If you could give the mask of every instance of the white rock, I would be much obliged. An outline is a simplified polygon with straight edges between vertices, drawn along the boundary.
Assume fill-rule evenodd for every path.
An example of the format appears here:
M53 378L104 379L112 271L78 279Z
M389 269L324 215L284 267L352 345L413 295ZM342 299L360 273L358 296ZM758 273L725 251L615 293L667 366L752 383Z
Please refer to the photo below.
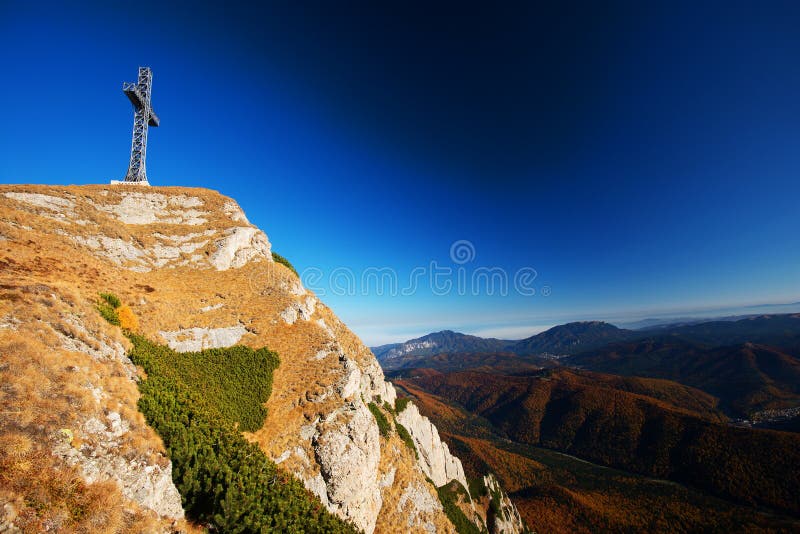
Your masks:
M380 487L390 487L394 484L394 480L396 472L396 468L394 467L382 477L379 482Z
M318 497L325 507L331 510L331 504L328 499L327 490L327 486L325 481L321 474L319 474L309 479L302 479L306 488Z
M75 205L71 200L61 197L37 193L15 192L7 192L3 194L9 198L38 207L44 208L48 210L57 212L72 211Z
M362 375L361 371L356 363L349 359L345 359L343 365L345 373L339 383L337 390L340 395L343 399L349 399L360 392L361 380Z
M460 460L451 454L447 445L441 440L437 429L427 417L421 415L413 402L409 402L405 409L397 415L397 420L406 428L413 439L419 455L419 464L424 473L432 480L437 487L447 484L450 480L457 480L466 488L468 488L464 471Z
M279 317L288 325L293 325L297 321L298 317L298 313L296 307L290 306L284 310L279 313Z
M135 267L142 269L149 270L147 266L147 256L144 250L131 242L125 241L119 238L113 238L102 235L86 236L71 236L72 240L93 250L100 256L109 259L116 264L122 266L133 263Z
M160 331L159 334L166 340L168 345L174 350L178 352L196 352L206 349L228 347L235 345L248 330L240 324L235 326L216 328L203 328L197 327L173 331Z
M156 223L198 225L208 222L205 218L206 213L191 208L200 206L204 203L198 197L188 197L184 195L164 195L159 193L125 192L119 204L93 204L96 209L108 213L125 224L139 225Z
M499 512L494 515L490 522L490 530L492 534L520 534L525 531L525 527L519 511L503 490L494 475L490 473L484 477L484 483L491 494L498 494L500 503Z
M300 301L294 301L285 309L279 313L279 317L285 322L290 325L294 324L298 319L302 319L306 321L310 320L316 308L318 301L314 296L309 295L304 299Z
M350 521L367 534L372 534L382 502L378 481L378 467L380 460L380 446L378 429L372 414L361 401L357 399L353 409L343 410L330 415L335 418L340 414L347 420L343 423L327 429L316 436L313 441L316 460L320 467L321 473L326 485L329 508Z
M412 528L420 523L420 515L423 513L430 513L442 510L442 506L438 499L432 495L426 486L418 483L411 483L404 489L403 493L397 503L397 511L406 514L407 518L407 527ZM429 531L431 531L426 524L422 527ZM406 510L407 505L410 505L410 509Z
M331 338L335 338L335 335L333 331L326 323L324 319L320 318L316 322L319 327Z
M210 258L211 264L219 271L241 267L251 260L262 259L268 261L272 261L270 244L265 234L256 228L252 227L236 227L226 230L226 236L216 242L217 249Z
M132 457L120 455L118 449L117 433L129 429L129 423L120 417L116 411L109 414L112 431L107 431L105 424L93 417L86 420L82 426L83 433L91 439L91 443L84 443L79 451L61 437L52 451L69 464L79 467L84 478L89 483L102 480L110 480L116 482L124 496L164 517L179 519L184 516L180 495L172 480L172 465L170 461L165 469L150 463L148 457Z
M396 399L396 392L392 384L387 381L376 359L372 359L362 368L361 385L361 392L367 398L372 399L379 395L381 400L393 405Z
M249 223L243 211L236 202L232 201L228 201L223 205L223 210L233 221L238 222Z

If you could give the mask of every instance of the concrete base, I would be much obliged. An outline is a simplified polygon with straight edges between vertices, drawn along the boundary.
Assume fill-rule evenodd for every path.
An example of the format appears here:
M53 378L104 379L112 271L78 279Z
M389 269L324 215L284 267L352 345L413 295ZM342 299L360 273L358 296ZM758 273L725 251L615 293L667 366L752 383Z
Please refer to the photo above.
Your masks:
M149 182L147 181L141 181L137 182L121 180L111 180L111 185L123 185L146 186L150 186Z

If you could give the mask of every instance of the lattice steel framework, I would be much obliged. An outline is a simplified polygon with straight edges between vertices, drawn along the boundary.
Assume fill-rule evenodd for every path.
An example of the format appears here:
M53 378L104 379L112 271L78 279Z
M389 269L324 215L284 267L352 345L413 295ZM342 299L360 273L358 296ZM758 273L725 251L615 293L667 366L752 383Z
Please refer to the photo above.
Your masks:
M123 82L123 91L129 98L134 108L134 120L130 161L128 170L124 182L148 182L146 174L146 149L148 133L148 126L159 127L159 118L152 109L151 104L152 70L148 67L138 67L138 82Z

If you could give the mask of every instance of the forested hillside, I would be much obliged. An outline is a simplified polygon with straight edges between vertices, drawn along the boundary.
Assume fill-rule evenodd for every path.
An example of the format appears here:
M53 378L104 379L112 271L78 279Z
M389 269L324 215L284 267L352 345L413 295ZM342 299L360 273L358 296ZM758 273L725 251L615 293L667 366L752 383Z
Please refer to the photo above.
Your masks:
M450 399L488 420L505 435L517 442L559 450L602 464L656 477L682 482L743 503L764 505L800 514L800 505L794 496L800 488L800 472L794 468L800 464L800 436L787 433L735 428L701 418L699 412L686 409L685 398L666 402L650 396L621 390L613 385L613 379L607 382L582 380L570 371L558 370L531 377L515 377L473 372L465 372L423 377L413 380L417 386L441 397Z

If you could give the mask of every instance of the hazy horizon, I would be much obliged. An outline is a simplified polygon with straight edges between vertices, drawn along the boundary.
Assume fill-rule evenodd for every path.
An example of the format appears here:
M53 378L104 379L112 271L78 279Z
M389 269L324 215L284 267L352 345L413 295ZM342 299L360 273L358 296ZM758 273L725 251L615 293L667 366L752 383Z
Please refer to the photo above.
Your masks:
M711 319L745 315L792 313L800 312L800 301L793 301L784 303L761 303L746 305L714 307L678 310L643 311L615 316L598 317L584 316L572 318L563 318L555 322L538 322L516 325L501 325L476 328L468 325L462 327L446 325L425 330L420 326L415 327L411 326L400 331L412 333L383 334L377 327L373 338L380 341L372 342L362 336L362 341L370 347L405 342L428 334L445 330L451 330L470 335L487 338L495 338L514 341L524 339L565 323L580 321L592 321L597 320L610 323L621 328L625 328L632 323L651 319L666 323L674 320L678 321L686 319Z

